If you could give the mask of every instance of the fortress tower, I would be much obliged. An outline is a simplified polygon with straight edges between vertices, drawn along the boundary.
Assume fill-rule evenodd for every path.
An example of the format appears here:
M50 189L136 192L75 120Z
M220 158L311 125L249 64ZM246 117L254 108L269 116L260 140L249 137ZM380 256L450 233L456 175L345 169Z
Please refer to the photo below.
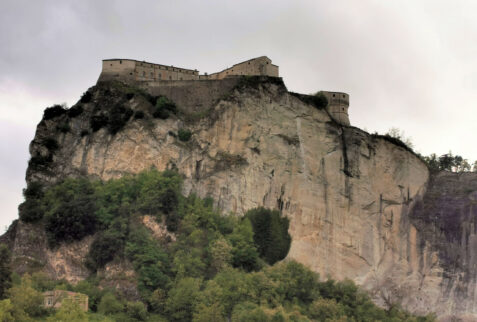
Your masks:
M322 91L328 101L327 109L330 114L336 122L340 124L349 126L350 124L348 112L349 104L349 95L345 93L341 92Z

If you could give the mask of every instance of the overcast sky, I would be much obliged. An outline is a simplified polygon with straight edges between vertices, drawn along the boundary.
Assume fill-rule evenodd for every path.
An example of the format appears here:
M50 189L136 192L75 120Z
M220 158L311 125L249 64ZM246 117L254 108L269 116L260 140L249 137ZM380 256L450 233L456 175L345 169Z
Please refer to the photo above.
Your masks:
M194 0L180 1L86 1L2 0L0 15L0 227L4 227L17 217L17 206L22 200L21 191L25 184L24 178L29 156L28 147L45 107L64 102L72 106L84 91L95 83L100 72L102 58L129 58L195 69L202 73L219 71L236 63L257 56L266 55L280 67L280 72L289 90L306 93L322 90L342 91L350 94L350 118L352 125L374 132L384 133L392 127L398 127L411 137L417 151L427 155L431 153L444 154L450 150L473 161L477 159L476 129L477 119L477 1L397 0L322 1Z

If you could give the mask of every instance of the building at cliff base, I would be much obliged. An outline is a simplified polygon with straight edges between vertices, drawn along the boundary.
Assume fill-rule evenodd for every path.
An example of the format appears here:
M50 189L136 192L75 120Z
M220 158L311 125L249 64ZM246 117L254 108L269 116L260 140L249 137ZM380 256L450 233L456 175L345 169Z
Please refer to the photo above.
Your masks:
M84 294L80 293L67 291L63 290L54 290L52 291L47 291L43 293L44 301L44 307L49 308L53 308L57 309L61 307L63 301L68 300L72 301L78 304L80 308L84 311L88 311L88 296Z

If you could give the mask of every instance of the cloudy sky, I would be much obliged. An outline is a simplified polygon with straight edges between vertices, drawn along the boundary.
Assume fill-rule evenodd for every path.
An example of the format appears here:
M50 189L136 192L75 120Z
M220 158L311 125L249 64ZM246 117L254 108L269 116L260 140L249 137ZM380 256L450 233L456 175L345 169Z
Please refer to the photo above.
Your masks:
M100 72L102 59L121 57L197 69L201 72L215 72L252 57L267 55L280 67L280 72L289 90L305 93L327 90L343 91L350 94L350 119L352 124L370 131L383 133L392 127L399 127L411 138L417 150L423 154L454 152L472 161L477 159L476 129L477 119L477 1L400 0L320 1L196 0L156 1L91 1L1 0L0 21L0 225L2 229L17 217L17 206L22 201L21 191L25 184L24 177L29 156L28 147L45 107L65 102L71 107L88 87L94 85Z

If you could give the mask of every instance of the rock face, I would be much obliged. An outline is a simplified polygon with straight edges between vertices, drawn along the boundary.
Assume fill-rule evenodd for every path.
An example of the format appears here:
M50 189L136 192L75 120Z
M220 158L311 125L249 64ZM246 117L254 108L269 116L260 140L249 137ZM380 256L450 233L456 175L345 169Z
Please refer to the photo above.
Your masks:
M380 137L372 136L356 128L340 126L332 120L326 110L320 110L289 93L279 83L266 81L251 86L232 89L226 99L219 99L206 109L210 112L206 117L187 123L184 117L171 117L165 120L150 117L152 105L141 95L127 96L116 86L101 84L90 90L94 94L91 102L83 104L84 113L73 118L64 114L40 123L30 149L32 156L51 156L51 161L47 166L36 167L30 166L27 172L27 181L56 182L67 176L86 176L105 180L140 171L154 166L160 170L175 168L185 176L184 193L194 192L203 197L212 197L223 212L241 214L249 209L261 206L280 209L290 220L291 247L288 257L305 264L325 278L350 278L368 290L377 303L384 306L399 303L414 313L436 312L443 318L448 315L477 314L474 298L476 283L476 219L477 181L476 176L462 177L441 175L432 179L425 164L411 152ZM114 135L106 128L93 132L89 129L91 116L102 112L119 102L135 111L143 111L146 117L131 120ZM52 153L42 143L53 134L60 147ZM189 142L181 142L175 134L184 127L193 133ZM44 256L45 263L54 269L62 254ZM20 223L11 238L16 245L25 237ZM83 278L82 264L71 263L70 271L78 270L77 279ZM14 249L15 259L31 253L27 248ZM58 124L69 123L69 132L56 131ZM449 191L444 188L451 180ZM183 110L178 114L183 116L187 111Z

